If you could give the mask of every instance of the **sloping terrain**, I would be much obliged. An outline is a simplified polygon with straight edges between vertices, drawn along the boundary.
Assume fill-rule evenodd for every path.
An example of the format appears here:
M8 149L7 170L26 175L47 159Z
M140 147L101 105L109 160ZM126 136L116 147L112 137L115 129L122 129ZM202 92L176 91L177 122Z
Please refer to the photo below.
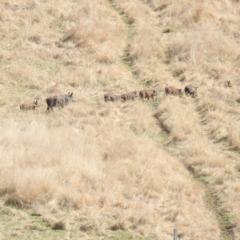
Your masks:
M172 239L173 229L178 228L179 239L240 239L240 208L238 201L240 197L239 160L240 139L239 124L239 38L240 34L239 21L240 7L238 1L225 0L199 3L194 1L134 0L60 1L44 1L20 0L15 2L5 1L0 3L0 37L1 41L0 110L1 121L0 152L0 239ZM154 101L137 99L125 102L104 102L104 93L120 94L146 88L156 89L157 95ZM54 108L54 112L46 112L46 97L73 92L73 101L63 108ZM184 94L177 96L167 96L163 90L170 85L183 89L188 83L198 87L197 97L193 98ZM20 111L20 103L38 101L40 105L34 111ZM232 88L217 87L217 82L231 80Z

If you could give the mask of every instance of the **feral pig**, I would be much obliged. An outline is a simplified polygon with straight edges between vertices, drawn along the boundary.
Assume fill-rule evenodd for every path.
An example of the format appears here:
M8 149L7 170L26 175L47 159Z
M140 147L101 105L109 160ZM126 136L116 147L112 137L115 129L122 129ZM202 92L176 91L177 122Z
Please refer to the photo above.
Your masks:
M104 94L104 99L107 103L107 101L112 101L113 102L121 100L121 96L119 95L112 94L110 93L106 93L108 94Z
M191 85L187 85L184 90L185 90L186 95L188 95L188 94L193 97L195 97L197 93L197 88L199 87L195 87Z
M221 81L223 82L214 83L213 86L219 86L222 87L220 86L225 87L232 87L231 81Z
M49 111L51 109L53 112L53 107L55 107L59 106L63 108L64 106L64 105L68 104L69 101L71 101L73 95L73 91L72 93L69 92L68 94L55 96L50 97L46 99L46 101L48 108L47 106L47 111Z
M23 103L20 105L20 109L23 110L35 110L35 108L39 106L38 103L38 101L32 101L34 102L27 103Z
M178 88L172 86L168 86L166 87L165 88L165 93L171 95L178 95L182 94L182 90Z
M154 96L156 96L157 95L155 90L149 89L145 89L147 90L141 90L139 93L139 97L143 99L143 98L147 98L149 100L151 97L152 99L153 100L154 100Z
M133 91L135 92L129 92L121 95L121 99L125 102L128 100L132 99L132 100L136 99L134 98L137 97L137 91Z

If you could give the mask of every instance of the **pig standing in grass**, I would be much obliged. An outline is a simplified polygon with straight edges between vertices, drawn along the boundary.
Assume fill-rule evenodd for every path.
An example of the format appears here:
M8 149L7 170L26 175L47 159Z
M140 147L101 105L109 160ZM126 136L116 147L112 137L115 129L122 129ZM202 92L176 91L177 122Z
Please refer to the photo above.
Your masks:
M197 93L197 88L199 87L195 87L191 85L187 85L184 90L185 90L186 95L188 95L188 94L193 97L195 97Z
M121 100L122 98L123 102L126 102L128 100L132 100L130 99L134 100L135 98L136 96L137 98L137 91L133 91L135 92L129 92L121 95Z
M23 103L20 105L20 109L23 110L35 110L35 108L39 106L38 103L38 101L34 101L32 102L27 103Z
M182 94L182 90L178 88L172 86L168 86L166 87L165 88L165 93L168 95L181 95Z
M155 90L149 89L144 89L146 90L142 90L139 92L139 96L141 99L146 98L147 98L148 101L151 97L153 101L154 100L154 96L156 96L157 95Z
M119 95L112 94L110 93L106 93L108 94L104 94L104 99L106 102L109 101L115 102L116 101L120 101L121 100L121 96Z
M47 106L47 111L49 111L51 109L53 112L53 107L61 107L63 108L66 104L67 106L68 102L72 100L73 92L71 94L70 92L67 94L55 96L50 97L46 99L46 101L48 108Z

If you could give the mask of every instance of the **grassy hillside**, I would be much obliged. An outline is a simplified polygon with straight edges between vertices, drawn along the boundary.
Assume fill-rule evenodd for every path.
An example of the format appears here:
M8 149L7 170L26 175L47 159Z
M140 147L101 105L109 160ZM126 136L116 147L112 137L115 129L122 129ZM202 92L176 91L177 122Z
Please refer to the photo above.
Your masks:
M1 91L0 102L0 239L157 239L173 239L173 228L178 228L179 238L187 240L214 239L240 239L240 205L240 174L240 122L239 41L240 33L239 20L240 6L238 1L220 0L198 2L186 0L173 1L157 0L144 0L48 1L19 0L15 2L5 1L0 2L0 36L1 42L0 57L1 61L0 87ZM120 94L147 88L155 89L157 93L155 100L143 100L138 97L134 101L104 102L104 93ZM50 96L68 93L72 91L74 100L62 109L58 108L48 113L45 99ZM188 83L198 87L197 97L192 98L184 94L180 96L167 96L163 90L170 85L183 89ZM33 111L20 111L19 104L38 100L40 106ZM230 80L233 88L217 87L218 82Z

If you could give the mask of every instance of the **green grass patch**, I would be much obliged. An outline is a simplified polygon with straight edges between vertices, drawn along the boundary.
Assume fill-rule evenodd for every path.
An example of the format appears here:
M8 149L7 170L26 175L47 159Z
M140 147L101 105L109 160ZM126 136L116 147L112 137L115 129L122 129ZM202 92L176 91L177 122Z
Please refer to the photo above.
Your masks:
M169 26L167 27L161 32L166 33L175 33L180 31L182 29L180 27L176 26Z
M144 240L144 238L140 237L133 237L129 232L125 231L121 231L123 230L119 231L116 231L114 235L110 237L106 237L105 239L112 240Z
M4 102L0 102L0 108L6 105L6 103Z
M219 138L219 140L218 138L216 142L218 143L227 142L228 138L227 136L223 136Z
M199 180L204 182L207 183L213 183L214 182L211 176L209 175L203 175L199 177Z

